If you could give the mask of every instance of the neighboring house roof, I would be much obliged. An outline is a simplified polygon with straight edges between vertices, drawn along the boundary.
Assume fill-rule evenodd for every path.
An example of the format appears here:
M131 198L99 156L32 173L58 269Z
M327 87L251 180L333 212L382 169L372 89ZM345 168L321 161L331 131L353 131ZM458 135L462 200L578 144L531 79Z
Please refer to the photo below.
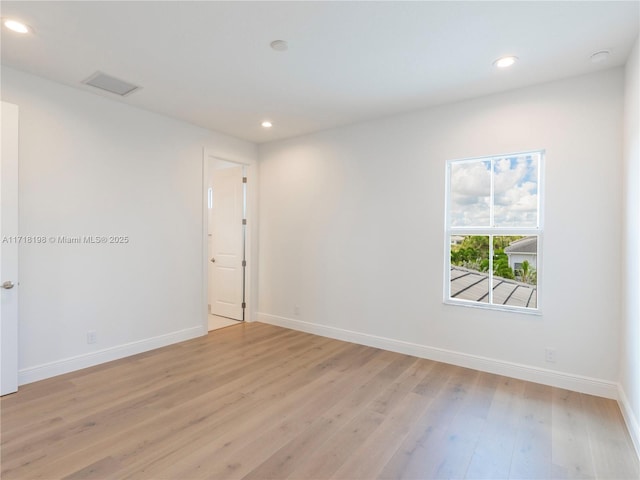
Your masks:
M452 266L450 280L450 294L451 298L476 301L483 303L488 303L489 280L488 273L473 270L457 266ZM536 286L494 276L493 299L494 304L532 308L537 308L537 288Z
M522 253L537 254L537 236L531 236L512 242L509 246L504 249L504 252L508 254L518 253Z

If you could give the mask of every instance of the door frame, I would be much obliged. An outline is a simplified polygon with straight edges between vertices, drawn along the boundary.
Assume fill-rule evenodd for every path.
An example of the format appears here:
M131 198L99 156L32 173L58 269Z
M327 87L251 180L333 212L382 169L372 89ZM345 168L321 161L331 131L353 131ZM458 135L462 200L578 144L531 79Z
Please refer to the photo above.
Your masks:
M2 245L0 275L0 282L11 281L15 285L7 289L0 289L0 295L2 299L1 318L2 312L10 316L3 319L0 328L0 376L2 377L0 395L10 394L18 390L19 382L19 363L18 359L19 343L19 246L17 241ZM7 217L0 219L5 228L1 233L7 237L18 237L19 231L19 106L2 101L2 162L0 175L4 180L4 185L0 184L0 193L5 209L0 213L1 218L3 214Z
M247 263L244 282L246 307L244 318L245 323L254 321L256 309L256 301L254 283L257 279L256 274L257 260L256 243L254 239L254 232L257 232L257 171L257 166L252 163L221 156L204 147L202 163L202 197L201 201L202 209L202 257L201 261L202 269L202 319L203 333L208 334L208 293L209 289L208 270L209 266L208 249L208 192L209 162L213 159L221 160L245 167L247 180L246 193L246 218L247 222L245 233L245 258Z

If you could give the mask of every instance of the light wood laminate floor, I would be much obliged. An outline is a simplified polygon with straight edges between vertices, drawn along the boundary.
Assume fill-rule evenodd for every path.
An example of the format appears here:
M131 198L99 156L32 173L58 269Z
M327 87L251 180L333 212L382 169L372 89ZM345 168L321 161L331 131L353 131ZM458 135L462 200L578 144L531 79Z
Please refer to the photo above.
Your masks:
M208 331L216 330L221 328L225 328L231 326L238 325L241 321L215 315L209 314L208 317Z
M465 478L478 479L585 478L638 479L638 463L617 405L614 401L252 322L222 329L203 337L106 364L24 386L0 401L2 479L190 479L207 478L230 479L398 479Z

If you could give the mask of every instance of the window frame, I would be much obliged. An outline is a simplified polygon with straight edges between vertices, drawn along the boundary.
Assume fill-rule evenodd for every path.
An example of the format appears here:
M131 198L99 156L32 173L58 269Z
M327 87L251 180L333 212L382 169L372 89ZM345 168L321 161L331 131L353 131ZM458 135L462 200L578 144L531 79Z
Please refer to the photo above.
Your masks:
M444 274L443 303L450 305L471 307L489 310L514 312L532 315L542 315L541 291L544 277L543 268L544 207L544 170L546 153L544 149L539 149L503 154L447 160L445 167L445 180L444 237ZM494 220L494 164L495 160L524 156L538 156L537 195L538 225L534 227L497 227L490 225L485 227L467 226L450 226L451 212L451 171L454 164L491 161L490 206L490 220ZM494 273L493 275L494 237L501 236L537 236L537 249L536 270L537 274L536 289L536 308L491 303L493 297ZM451 236L489 236L489 267L488 271L489 289L487 303L471 300L451 298Z

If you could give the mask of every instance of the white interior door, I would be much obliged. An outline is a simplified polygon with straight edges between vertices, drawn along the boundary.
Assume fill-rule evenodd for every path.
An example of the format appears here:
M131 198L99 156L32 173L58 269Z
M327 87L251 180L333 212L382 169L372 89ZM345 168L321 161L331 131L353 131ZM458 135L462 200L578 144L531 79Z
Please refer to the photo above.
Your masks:
M241 166L228 168L220 169L213 171L212 185L213 189L209 231L210 235L210 291L209 295L212 314L243 321L243 268L242 264L244 257L243 231L244 203L243 170Z
M18 385L18 243L17 238L18 232L18 106L2 101L0 123L1 123L0 192L1 201L0 216L0 287L1 298L0 317L0 396L17 391Z

